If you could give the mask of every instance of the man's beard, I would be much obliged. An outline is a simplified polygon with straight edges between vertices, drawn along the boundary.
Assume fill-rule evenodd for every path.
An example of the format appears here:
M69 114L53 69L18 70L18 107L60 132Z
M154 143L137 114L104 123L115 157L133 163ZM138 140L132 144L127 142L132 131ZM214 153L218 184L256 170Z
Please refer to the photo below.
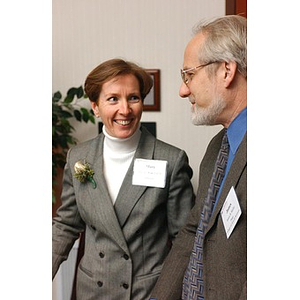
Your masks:
M205 108L198 106L195 102L195 106L191 108L192 116L191 114L192 123L195 125L216 125L216 123L217 119L226 106L226 104L223 98L217 96L209 106Z

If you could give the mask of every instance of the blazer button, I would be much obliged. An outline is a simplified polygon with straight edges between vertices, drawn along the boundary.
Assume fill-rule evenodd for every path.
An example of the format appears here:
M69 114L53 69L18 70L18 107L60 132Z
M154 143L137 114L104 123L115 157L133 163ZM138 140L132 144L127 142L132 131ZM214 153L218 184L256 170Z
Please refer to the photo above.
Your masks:
M104 258L105 254L101 252L99 254L100 258Z
M100 288L101 287L103 286L103 282L99 281L98 280L97 284Z
M129 256L125 253L123 256L124 259L127 260L129 259Z
M129 287L129 285L125 283L122 285L124 289L128 289Z
M91 225L90 227L94 230L96 230L95 226Z

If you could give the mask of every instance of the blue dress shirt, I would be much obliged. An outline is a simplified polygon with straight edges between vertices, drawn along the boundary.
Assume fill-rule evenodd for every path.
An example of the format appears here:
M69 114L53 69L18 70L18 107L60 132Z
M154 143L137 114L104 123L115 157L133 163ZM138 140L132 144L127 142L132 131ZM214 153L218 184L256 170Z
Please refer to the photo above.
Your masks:
M214 207L216 207L223 185L225 181L230 168L240 144L242 141L247 130L247 108L246 106L239 114L231 123L228 128L227 131L229 146L229 154L225 173L224 177L221 183L220 188L217 195L216 200Z

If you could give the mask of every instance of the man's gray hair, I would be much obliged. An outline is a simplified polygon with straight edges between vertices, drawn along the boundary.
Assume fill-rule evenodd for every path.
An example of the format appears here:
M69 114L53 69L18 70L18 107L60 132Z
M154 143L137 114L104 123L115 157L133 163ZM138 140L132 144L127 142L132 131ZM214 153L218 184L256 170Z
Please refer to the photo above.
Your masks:
M237 70L247 79L247 21L245 17L235 15L218 18L208 23L201 22L194 27L193 32L195 35L201 33L205 36L204 42L199 50L198 56L199 58L199 62L204 64L213 61L219 62L226 61L226 62L233 61L237 62Z

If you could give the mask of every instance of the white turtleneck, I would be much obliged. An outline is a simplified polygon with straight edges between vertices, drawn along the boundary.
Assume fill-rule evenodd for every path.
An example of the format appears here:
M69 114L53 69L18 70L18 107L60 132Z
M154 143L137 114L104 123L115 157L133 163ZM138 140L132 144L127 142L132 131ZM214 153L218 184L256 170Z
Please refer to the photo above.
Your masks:
M105 177L109 193L111 197L114 206L121 186L128 169L132 160L138 145L141 134L141 130L137 130L131 137L123 139L118 138L110 136L107 132L104 125L102 131L105 136L104 141L103 151L104 169L104 177Z

